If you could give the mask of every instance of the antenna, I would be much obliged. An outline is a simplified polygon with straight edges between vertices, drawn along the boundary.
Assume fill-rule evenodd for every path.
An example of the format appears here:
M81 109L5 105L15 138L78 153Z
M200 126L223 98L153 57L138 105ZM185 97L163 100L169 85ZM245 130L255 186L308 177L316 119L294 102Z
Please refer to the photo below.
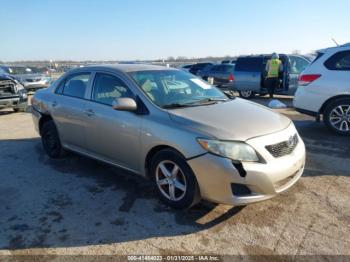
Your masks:
M335 46L339 46L339 45L334 38L330 39L337 45Z

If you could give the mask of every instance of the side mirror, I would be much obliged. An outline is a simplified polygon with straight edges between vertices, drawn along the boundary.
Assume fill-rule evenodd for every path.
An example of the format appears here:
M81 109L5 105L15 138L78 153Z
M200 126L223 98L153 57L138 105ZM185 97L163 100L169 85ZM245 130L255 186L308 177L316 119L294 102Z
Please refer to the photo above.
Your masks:
M136 111L137 109L137 105L135 100L131 98L118 98L113 102L112 107L114 110L123 111Z

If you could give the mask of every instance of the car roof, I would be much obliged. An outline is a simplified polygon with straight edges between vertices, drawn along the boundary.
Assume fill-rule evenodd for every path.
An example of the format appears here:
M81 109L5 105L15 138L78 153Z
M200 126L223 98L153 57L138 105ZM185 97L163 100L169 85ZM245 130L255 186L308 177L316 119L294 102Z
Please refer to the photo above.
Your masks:
M261 54L259 55L243 55L238 57L237 60L243 58L259 58L270 57L273 55L269 54ZM290 55L284 54L279 54L279 56L288 56ZM296 56L298 56L297 54Z
M350 43L347 43L342 45L330 47L322 49L317 50L318 53L325 53L332 50L340 50L338 51L344 50L344 51L349 49L350 47Z
M176 70L178 69L161 66L145 64L104 64L100 65L92 65L86 66L79 68L73 69L72 72L84 71L89 70L114 70L119 71L125 73L141 71L147 71L168 70Z

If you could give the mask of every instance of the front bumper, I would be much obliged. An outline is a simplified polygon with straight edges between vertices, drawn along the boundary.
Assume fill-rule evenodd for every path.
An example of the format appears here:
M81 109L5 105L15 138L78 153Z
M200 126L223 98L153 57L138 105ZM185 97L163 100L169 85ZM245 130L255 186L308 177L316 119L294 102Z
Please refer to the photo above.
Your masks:
M188 162L195 174L199 185L202 198L206 199L213 202L237 206L249 204L266 200L271 198L285 191L294 185L303 174L305 163L305 145L299 136L299 142L297 146L291 154L278 158L274 158L265 148L266 145L275 144L286 140L290 135L294 135L296 131L293 124L288 128L278 133L251 139L246 142L255 148L266 161L266 163L243 163L242 165L246 173L243 177L230 159L217 156L208 153L203 156L189 160ZM246 194L234 195L232 187L237 185L243 185L248 188L250 192Z
M39 89L46 88L50 85L50 82L45 80L37 82L22 82L23 85L26 90L35 90Z
M0 108L19 108L24 107L27 103L27 97L25 98L23 98L18 95L13 95L15 96L7 97L0 97Z

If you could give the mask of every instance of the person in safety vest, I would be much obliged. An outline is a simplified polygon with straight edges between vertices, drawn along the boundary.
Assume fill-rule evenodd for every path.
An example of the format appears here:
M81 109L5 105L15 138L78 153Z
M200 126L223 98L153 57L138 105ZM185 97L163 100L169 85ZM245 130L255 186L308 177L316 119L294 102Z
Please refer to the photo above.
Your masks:
M283 66L282 62L279 58L279 54L273 53L271 59L267 61L266 67L265 69L267 73L266 78L266 86L268 90L270 98L274 98L273 97L275 91L279 86L280 82L279 77L281 72L283 72Z

